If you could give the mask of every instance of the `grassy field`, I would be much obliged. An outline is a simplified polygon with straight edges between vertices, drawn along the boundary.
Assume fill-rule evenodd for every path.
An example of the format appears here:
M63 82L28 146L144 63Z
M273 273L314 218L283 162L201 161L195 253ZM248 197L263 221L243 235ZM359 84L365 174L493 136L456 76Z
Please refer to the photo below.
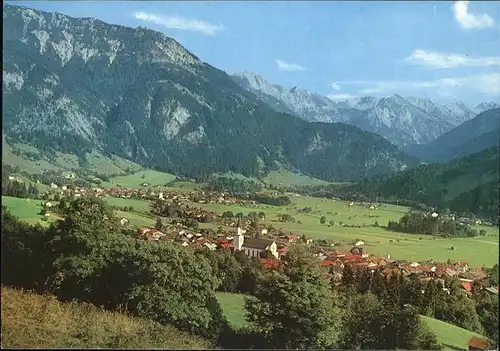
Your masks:
M47 221L41 221L42 215L39 214L42 208L41 204L43 200L24 199L6 196L2 196L2 205L8 208L10 212L21 220L30 224L34 224L39 223L44 226L48 226L52 222L61 218L56 215L52 214Z
M444 350L468 350L468 342L472 336L484 338L484 337L480 335L454 325L432 318L425 316L421 316L422 319L437 336L438 342L442 344Z
M162 186L176 178L174 175L169 174L152 170L143 170L133 174L115 177L111 178L109 182L103 184L104 187L113 187L120 186L126 188L140 188L142 183L147 183L152 186Z
M119 218L124 218L128 219L131 224L137 228L144 227L144 226L148 227L152 227L155 225L156 221L156 217L148 217L144 215L135 212L131 212L115 211L115 215Z
M103 311L89 304L71 303L61 303L51 296L44 296L3 287L1 291L2 321L2 347L9 348L115 348L123 349L136 348L179 349L204 349L212 346L206 341L171 327L158 324L149 320L131 317L124 314Z
M244 295L242 294L231 293L217 292L216 295L220 305L228 321L233 327L238 328L243 327L246 323L245 318L244 299Z
M151 202L142 200L134 199L130 199L110 197L108 197L110 196L102 198L110 205L123 207L128 206L132 206L134 210L134 212L139 212L148 213L150 209L150 203Z

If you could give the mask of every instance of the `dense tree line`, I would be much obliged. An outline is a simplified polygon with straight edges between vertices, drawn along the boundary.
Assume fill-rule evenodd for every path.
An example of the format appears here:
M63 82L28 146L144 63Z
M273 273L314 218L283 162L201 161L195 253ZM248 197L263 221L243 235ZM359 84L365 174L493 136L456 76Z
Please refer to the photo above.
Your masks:
M486 235L486 231L483 229L479 231L475 229L472 229L470 225L464 224L461 223L449 216L441 216L433 217L432 215L417 211L411 211L400 218L399 222L389 221L388 225L388 229L391 230L415 234L426 234L444 236L467 237L474 237L480 235Z
M259 203L268 205L277 206L287 206L291 204L291 200L290 197L286 196L272 196L268 194L262 193L258 194L245 194L237 195L238 197L242 199L255 201Z
M40 197L40 193L38 189L35 185L31 183L27 185L21 182L14 180L10 180L9 177L14 173L12 167L6 167L2 166L2 195L20 198L29 198L36 199Z
M40 193L37 187L32 184L26 185L24 183L8 180L2 180L2 196L8 196L20 198L27 198L36 199L40 197Z
M390 310L375 297L371 297L372 307L365 310L359 300L364 298L338 291L331 286L322 269L304 246L298 245L292 248L282 260L279 268L268 273L261 279L254 294L248 297L245 305L249 326L243 330L245 338L236 339L241 345L228 345L234 347L276 348L293 349L301 348L320 349L342 348L401 349L440 349L435 336L422 325L415 310L409 308L394 306ZM381 333L381 324L386 326Z
M192 218L192 216L186 212L191 211L200 211L199 208L190 207L187 205L182 205L178 202L168 202L158 199L150 204L151 213L157 216L173 218L187 220L192 220L204 223L213 221L213 219L210 215L206 214L201 215L200 217Z

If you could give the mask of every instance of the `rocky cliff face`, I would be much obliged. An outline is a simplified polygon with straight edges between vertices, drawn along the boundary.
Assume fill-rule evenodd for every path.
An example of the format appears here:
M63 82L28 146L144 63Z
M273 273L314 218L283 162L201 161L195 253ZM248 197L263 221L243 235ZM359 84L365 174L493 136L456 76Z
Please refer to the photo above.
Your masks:
M197 176L209 175L213 172L233 171L249 175L261 174L278 162L323 179L352 179L376 173L398 170L416 164L418 160L402 153L381 137L344 124L328 124L308 123L290 114L277 112L240 86L227 74L201 61L173 39L153 30L112 25L90 18L73 18L55 13L50 13L5 4L3 18L4 34L3 38L4 52L3 78L4 100L3 131L8 138L33 144L39 148L75 153L81 156L94 149L116 154L147 166Z
M274 108L278 105L280 110L290 112L307 121L336 122L344 122L358 127L364 130L379 134L400 147L413 144L423 144L431 141L481 112L495 107L496 103L486 103L470 108L460 103L445 106L427 99L410 97L406 98L397 95L387 98L364 97L349 99L342 101L333 101L324 96L296 88L288 90L280 86L268 83L265 79L253 73L246 72L233 75L233 79L244 88L254 93L262 100Z

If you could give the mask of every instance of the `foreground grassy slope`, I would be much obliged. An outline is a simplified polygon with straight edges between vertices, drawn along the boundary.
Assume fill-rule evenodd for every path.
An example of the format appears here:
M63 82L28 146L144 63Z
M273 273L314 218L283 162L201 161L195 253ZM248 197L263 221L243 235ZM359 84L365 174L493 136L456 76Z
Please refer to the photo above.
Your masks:
M429 317L425 316L421 316L422 319L436 335L439 343L443 345L444 350L468 350L468 342L472 336L483 338L485 337L454 325Z
M9 348L127 348L196 349L211 348L208 342L169 326L164 326L148 320L131 317L124 314L101 311L94 306L88 304L74 303L61 303L51 296L44 296L3 287L1 291L2 301L2 347Z

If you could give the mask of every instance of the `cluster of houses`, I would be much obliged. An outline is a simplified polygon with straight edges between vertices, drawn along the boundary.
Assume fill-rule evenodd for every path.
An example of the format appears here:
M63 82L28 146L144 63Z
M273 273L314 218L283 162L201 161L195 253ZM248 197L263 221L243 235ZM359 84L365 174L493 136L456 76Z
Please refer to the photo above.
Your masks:
M158 190L153 189L155 188L123 188L119 187L106 189L102 188L89 188L69 186L62 186L60 189L65 191L68 195L72 195L77 197L91 194L98 197L110 196L120 198L137 198L150 200L154 200L158 199L163 200L174 200L192 202L203 204L204 203L210 203L225 204L229 205L236 204L255 205L257 202L250 200L238 199L227 194L218 192L204 192L206 191L197 192L193 191L189 192ZM51 184L51 188L58 188L57 184Z
M194 233L188 230L183 229L175 233L168 234L152 228L145 227L138 229L138 235L148 241L154 241L165 240L179 244L185 247L197 248L198 247L206 247L211 250L215 250L218 248L227 248L244 252L247 256L252 257L279 261L282 255L286 253L287 249L287 244L295 242L299 237L296 235L283 235L279 240L275 240L267 238L245 236L247 231L238 226L236 235L217 234L215 239L211 239L208 235L201 233Z
M354 246L348 251L336 250L329 252L321 249L314 255L320 265L340 284L344 268L348 265L354 268L364 268L373 271L378 270L385 276L400 273L406 276L412 275L424 282L432 279L442 285L444 291L449 292L445 285L445 279L452 277L458 278L462 287L469 295L472 291L472 285L475 280L481 280L485 278L485 272L480 268L471 269L467 262L461 261L443 263L434 261L416 262L391 259L390 255L386 256L376 256L368 254L363 248L364 241L359 240L351 244ZM219 234L216 239L209 239L201 233L190 233L184 230L179 231L177 235L168 235L151 228L142 228L137 232L148 241L167 240L177 243L185 247L206 247L211 250L219 248L227 248L243 252L249 257L259 258L263 266L268 269L279 267L282 256L286 254L289 245L295 243L301 238L297 235L291 234L285 234L275 240L267 238L257 238L245 236L247 231L238 226L235 236L228 236L224 234ZM498 294L498 287L488 287L487 291L493 294Z
M333 276L339 285L344 267L348 265L354 268L362 268L369 269L373 272L378 269L385 276L401 273L406 276L412 275L423 282L433 280L440 284L445 292L449 293L449 289L445 285L445 279L453 277L458 278L462 287L467 294L471 294L474 281L482 281L485 277L485 272L479 267L471 269L466 261L450 261L446 263L432 261L432 260L421 262L412 262L404 260L395 260L391 259L389 254L387 257L379 256L372 256L365 252L361 246L355 246L349 251L342 251L338 250L328 253L320 252L316 255L322 267L326 267ZM492 294L498 294L500 288L496 287L490 287L485 289Z

